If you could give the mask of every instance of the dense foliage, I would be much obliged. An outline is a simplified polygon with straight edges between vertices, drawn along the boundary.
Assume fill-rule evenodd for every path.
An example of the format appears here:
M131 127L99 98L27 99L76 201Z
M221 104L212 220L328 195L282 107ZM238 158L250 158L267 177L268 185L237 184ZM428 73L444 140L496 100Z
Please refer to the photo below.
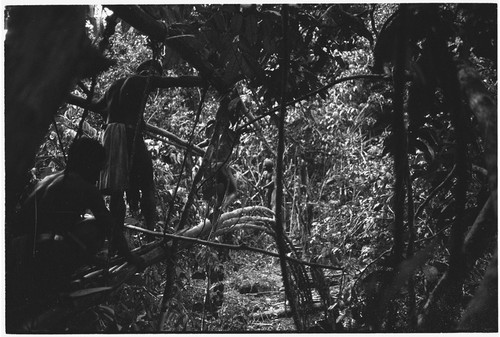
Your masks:
M233 105L244 104L226 126L242 132L229 163L238 181L239 199L229 210L266 203L260 182L265 157L277 160L277 115L272 110L280 104L281 90L285 87L287 103L284 163L285 231L303 260L342 268L341 272L325 270L321 280L311 275L315 295L320 292L318 282L330 284L324 318L310 314L302 328L311 327L316 319L333 317L346 331L417 331L417 317L426 322L439 279L445 278L453 257L454 224L462 223L461 243L496 187L490 184L486 139L475 111L463 107L463 120L453 121L462 100L451 103L445 76L439 76L443 62L453 63L453 69L465 64L477 70L490 97L496 102L496 5L463 4L398 6L393 4L289 5L290 21L287 29L290 67L287 83L282 83L279 63L283 46L282 6L278 4L259 5L190 5L140 6L145 13L169 29L164 43L112 15L112 9L93 7L86 30L96 46L105 39L108 25L116 25L103 54L117 62L108 70L74 88L73 94L86 98L89 92L99 98L114 80L131 73L141 62L154 57L162 62L166 76L200 75L208 82L207 96L204 88L176 88L155 91L148 99L144 120L196 145L205 139L205 126L216 117L221 100L230 92ZM256 330L249 301L236 293L238 283L253 282L243 273L263 257L245 252L195 245L192 249L180 251L176 258L174 291L168 307L164 331L225 331ZM157 263L134 277L102 304L67 324L77 331L157 331L167 263ZM176 229L202 159L173 145L158 135L147 134L145 139L154 161L157 204L161 225ZM77 131L84 108L63 104L37 154L31 184L64 166L64 153ZM462 314L481 281L496 247L492 236L486 239L480 253L465 250L467 262L458 267L464 274L459 283L460 304L440 315L449 315L452 322L442 328L445 332L456 328ZM238 230L222 237L209 237L210 241L243 244L276 252L275 240L263 229ZM193 227L208 216L208 205L201 199L201 189L192 205L187 227ZM99 138L104 122L99 115L90 113L82 127L84 134ZM223 283L223 303L214 310L204 297ZM277 258L266 257L260 270L278 268ZM144 243L144 235L130 231L130 240L136 247ZM450 60L439 60L435 47L444 45ZM195 277L223 270L226 278ZM263 282L270 288L283 286L270 277ZM405 81L398 98L398 70ZM401 113L403 130L398 130L394 120ZM430 323L420 328L431 332L440 329ZM464 206L457 193L463 188ZM467 134L456 134L460 124ZM395 247L400 240L405 250ZM461 150L465 159L456 159ZM289 324L281 329L296 329Z

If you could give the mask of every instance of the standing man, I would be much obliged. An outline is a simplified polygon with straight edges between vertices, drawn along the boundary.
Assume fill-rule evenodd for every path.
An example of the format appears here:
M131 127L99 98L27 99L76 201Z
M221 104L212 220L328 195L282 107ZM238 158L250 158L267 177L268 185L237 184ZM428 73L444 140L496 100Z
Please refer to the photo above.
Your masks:
M149 60L139 65L136 74L119 79L112 84L102 98L92 103L92 109L105 115L107 124L103 137L103 142L107 155L107 159L100 178L100 188L104 194L110 195L110 210L119 225L123 226L126 211L124 196L126 191L128 203L132 211L137 211L140 198L140 206L147 228L153 230L155 225L156 215L156 210L152 160L143 139L142 132L144 125L143 115L147 99L152 90L158 88L185 87L199 87L204 85L203 79L196 76L162 77L162 68L160 62L153 60Z
M264 191L265 189L265 206L271 209L273 206L274 178L273 176L274 174L273 172L274 168L274 164L272 160L267 157L263 162L263 170L261 178L259 184Z
M152 160L142 137L142 129L144 124L143 115L146 101L150 92L155 86L154 75L161 76L162 68L158 61L149 60L141 64L137 69L137 75L122 78L113 83L102 98L97 102L97 106L104 106L107 113L107 125L103 137L103 142L107 155L106 162L100 178L100 188L104 194L110 195L110 210L121 227L124 222L126 209L124 199L124 192L127 191L127 200L132 211L138 211L139 198L142 212L147 229L153 230L156 218L156 211Z

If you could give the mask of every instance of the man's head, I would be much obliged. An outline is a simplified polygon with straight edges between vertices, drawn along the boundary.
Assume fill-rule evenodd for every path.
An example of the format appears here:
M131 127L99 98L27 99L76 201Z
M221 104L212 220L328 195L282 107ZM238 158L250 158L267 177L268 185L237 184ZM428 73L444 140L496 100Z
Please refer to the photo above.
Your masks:
M155 74L161 76L163 71L161 64L157 61L155 60L149 60L144 62L139 65L136 71L137 74L142 75L153 75Z
M90 179L93 183L97 180L99 172L103 168L105 160L105 149L97 140L86 137L82 137L73 141L68 152L68 158L66 170L76 172L82 175L86 179Z
M269 171L273 171L274 164L272 160L268 158L266 158L263 163L264 170Z

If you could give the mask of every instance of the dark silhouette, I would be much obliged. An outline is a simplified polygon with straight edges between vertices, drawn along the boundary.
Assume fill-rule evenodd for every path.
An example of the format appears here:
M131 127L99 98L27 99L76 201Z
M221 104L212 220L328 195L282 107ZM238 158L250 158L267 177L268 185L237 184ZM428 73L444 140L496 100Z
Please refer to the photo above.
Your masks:
M123 225L126 211L125 204L123 197L126 190L128 204L132 212L137 212L139 208L139 199L142 213L147 228L153 230L156 217L156 212L152 160L142 137L143 115L146 100L151 90L161 85L157 81L157 77L150 77L149 75L161 75L162 69L158 62L150 60L143 63L137 68L137 75L121 78L113 83L102 98L96 104L98 109L104 109L107 113L107 125L103 138L103 142L107 155L105 166L100 178L100 189L106 194L110 194L110 210L119 225Z
M18 219L17 234L9 243L7 259L7 327L16 329L22 318L44 309L54 301L60 292L69 290L72 273L84 264L89 262L104 263L95 256L102 249L106 237L128 261L141 267L143 260L131 253L120 227L114 226L115 222L105 205L104 201L96 185L97 180L105 158L104 148L98 141L83 137L74 141L69 150L66 169L49 176L39 182L23 204Z

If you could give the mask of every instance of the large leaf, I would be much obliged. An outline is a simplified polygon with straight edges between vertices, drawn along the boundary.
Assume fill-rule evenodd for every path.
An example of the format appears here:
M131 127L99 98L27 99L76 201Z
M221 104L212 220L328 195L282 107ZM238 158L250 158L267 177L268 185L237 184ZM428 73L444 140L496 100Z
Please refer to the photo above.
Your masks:
M78 298L97 294L110 292L113 288L111 287L95 287L97 288L92 288L75 291L67 295L71 298Z
M239 34L241 30L243 23L243 18L242 14L238 12L233 15L230 22L231 30L234 34Z
M244 22L245 36L252 46L253 45L257 42L258 37L257 32L258 34L257 23L257 19L256 15L252 14L250 14L244 18Z

